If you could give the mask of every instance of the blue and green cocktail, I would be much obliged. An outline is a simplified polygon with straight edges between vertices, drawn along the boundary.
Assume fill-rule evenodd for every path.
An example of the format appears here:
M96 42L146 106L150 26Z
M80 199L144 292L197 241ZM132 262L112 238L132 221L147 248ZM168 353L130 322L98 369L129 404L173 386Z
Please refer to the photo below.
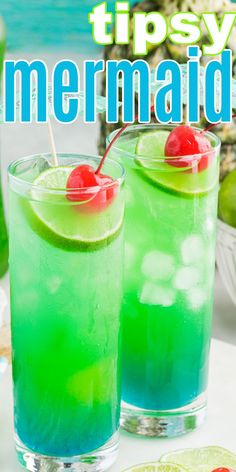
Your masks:
M120 361L119 357L120 327L120 308L122 296L122 226L124 209L123 196L123 171L117 163L107 160L104 169L109 176L101 186L78 189L67 188L68 179L79 166L96 168L99 162L98 158L73 155L58 155L59 167L51 167L48 156L37 156L19 161L10 166L9 175L10 199L10 266L11 288L11 313L16 443L20 462L33 471L36 463L53 465L56 470L64 470L62 464L75 463L74 467L88 460L92 471L104 470L112 463L117 447L117 433L119 426L120 402Z
M122 134L111 149L110 156L122 162L127 171L125 239L125 289L123 305L123 403L122 424L128 431L149 435L173 436L194 428L198 422L198 413L205 405L205 394L207 386L209 349L210 345L215 257L215 234L218 186L219 142L211 133L202 136L204 149L199 153L181 156L179 150L175 155L175 142L168 144L170 153L166 154L166 146L170 139L170 132L177 128L149 125L131 127ZM200 140L200 132L196 130L197 136Z

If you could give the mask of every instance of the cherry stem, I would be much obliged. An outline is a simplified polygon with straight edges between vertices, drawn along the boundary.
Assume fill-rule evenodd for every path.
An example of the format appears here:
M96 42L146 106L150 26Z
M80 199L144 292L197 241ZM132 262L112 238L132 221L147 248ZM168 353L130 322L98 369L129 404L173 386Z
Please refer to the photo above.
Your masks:
M213 123L203 130L202 129L201 133L204 133L209 131L215 127L220 125L223 123L219 122L217 123ZM236 114L234 114L233 113L232 118L236 118Z
M101 170L105 160L107 157L112 147L121 135L127 128L133 124L134 123L128 123L121 128L111 141L108 146L104 154L96 171L95 170L95 174L99 174ZM152 112L156 109L155 108L153 105L150 109L151 113ZM137 121L139 117L137 116L135 116L135 121Z

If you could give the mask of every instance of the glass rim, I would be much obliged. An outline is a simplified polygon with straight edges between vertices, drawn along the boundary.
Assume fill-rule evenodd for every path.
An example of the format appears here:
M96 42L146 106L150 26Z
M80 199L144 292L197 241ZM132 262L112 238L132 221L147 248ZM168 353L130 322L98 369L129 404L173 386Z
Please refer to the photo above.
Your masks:
M50 152L34 154L20 158L15 160L9 165L7 170L8 176L10 180L27 189L39 192L55 195L64 195L68 193L68 190L71 194L81 192L86 193L86 191L91 194L91 192L95 194L101 190L101 188L104 190L111 188L114 184L114 182L118 182L120 188L124 182L125 178L125 170L123 166L118 162L110 158L106 158L105 163L108 163L120 170L120 176L115 179L113 183L106 184L102 186L102 187L98 185L93 187L69 188L71 189L63 188L49 188L41 185L37 185L22 178L16 175L15 175L14 171L22 164L32 161L36 161L37 158L42 157L46 159L50 165L50 168L57 168L51 164L50 159L52 159L52 155ZM90 159L97 160L98 165L102 158L102 157L97 155L87 154L82 154L70 152L57 152L57 158L68 158L77 159L81 158L85 160ZM65 166L57 166L60 167L66 167Z
M197 161L198 160L208 157L214 150L217 154L220 150L221 145L221 141L219 137L215 134L209 131L205 131L204 134L205 136L209 136L216 144L211 150L204 153L195 154L178 156L149 156L143 156L140 154L135 154L131 152L127 151L118 146L119 139L112 145L111 150L124 154L130 158L133 159L138 157L139 159L158 162L159 163L163 163L165 157L166 162L174 161L176 162L184 160L182 159L192 161L193 155ZM142 130L146 128L153 129L164 129L162 130L174 129L175 127L180 125L169 124L153 123L148 123L146 124L137 124L129 125L123 132L120 137L122 140L122 136L128 135L129 132L133 132L138 130ZM113 138L120 132L122 128L120 128L115 130L107 136L107 144L110 145ZM204 131L204 128L193 126L192 129L199 131Z

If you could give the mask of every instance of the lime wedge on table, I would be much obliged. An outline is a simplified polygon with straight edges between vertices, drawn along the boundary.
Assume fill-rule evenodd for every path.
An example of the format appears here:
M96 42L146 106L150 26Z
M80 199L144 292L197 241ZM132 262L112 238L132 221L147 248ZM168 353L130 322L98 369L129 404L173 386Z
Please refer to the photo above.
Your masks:
M206 170L199 172L186 172L189 170L172 166L165 161L164 151L167 138L169 133L166 131L156 131L154 132L148 132L140 136L137 142L136 149L136 154L138 157L136 163L143 168L143 172L146 177L154 183L164 188L169 191L191 197L198 194L205 194L215 187L218 181L218 161L216 157Z
M220 467L224 468L231 468L232 470L236 470L236 455L229 451L220 447L213 446L209 447L195 449L191 449L181 450L166 454L161 458L161 462L168 462L170 461L177 464L181 464L192 472L211 472L215 469Z
M106 210L96 213L87 213L79 211L79 205L70 204L66 198L64 193L56 192L51 194L42 192L42 188L57 190L64 190L66 187L66 183L73 167L59 167L51 168L40 174L33 183L34 186L31 192L32 200L30 205L27 209L27 216L32 228L42 237L57 246L62 246L65 250L82 249L95 249L105 243L116 234L122 225L123 217L122 206L118 195L112 204Z
M125 472L191 472L187 469L178 465L169 463L163 464L159 462L155 462L157 463L150 463L138 465L124 471Z
M219 196L219 217L226 223L236 228L236 169L229 173L224 180L221 186Z

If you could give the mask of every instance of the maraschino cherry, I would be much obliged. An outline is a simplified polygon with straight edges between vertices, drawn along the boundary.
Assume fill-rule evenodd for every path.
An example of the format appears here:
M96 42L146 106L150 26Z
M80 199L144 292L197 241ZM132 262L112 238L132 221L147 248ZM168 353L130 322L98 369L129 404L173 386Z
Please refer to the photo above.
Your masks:
M111 177L96 171L91 165L83 164L73 169L67 181L67 199L73 202L86 202L80 206L81 210L96 212L102 211L108 207L111 204L115 197L118 189L118 182L112 179Z
M234 472L236 471L232 471L234 470L227 468L222 467L215 469L211 472Z
M200 172L207 168L214 156L213 151L211 154L212 148L211 143L205 135L199 131L188 125L180 125L173 129L170 133L166 142L165 149L165 156L170 157L189 156L188 158L174 159L166 159L167 163L175 167L190 167L190 171L195 172ZM199 158L199 154L203 156ZM198 159L195 159L197 155Z

